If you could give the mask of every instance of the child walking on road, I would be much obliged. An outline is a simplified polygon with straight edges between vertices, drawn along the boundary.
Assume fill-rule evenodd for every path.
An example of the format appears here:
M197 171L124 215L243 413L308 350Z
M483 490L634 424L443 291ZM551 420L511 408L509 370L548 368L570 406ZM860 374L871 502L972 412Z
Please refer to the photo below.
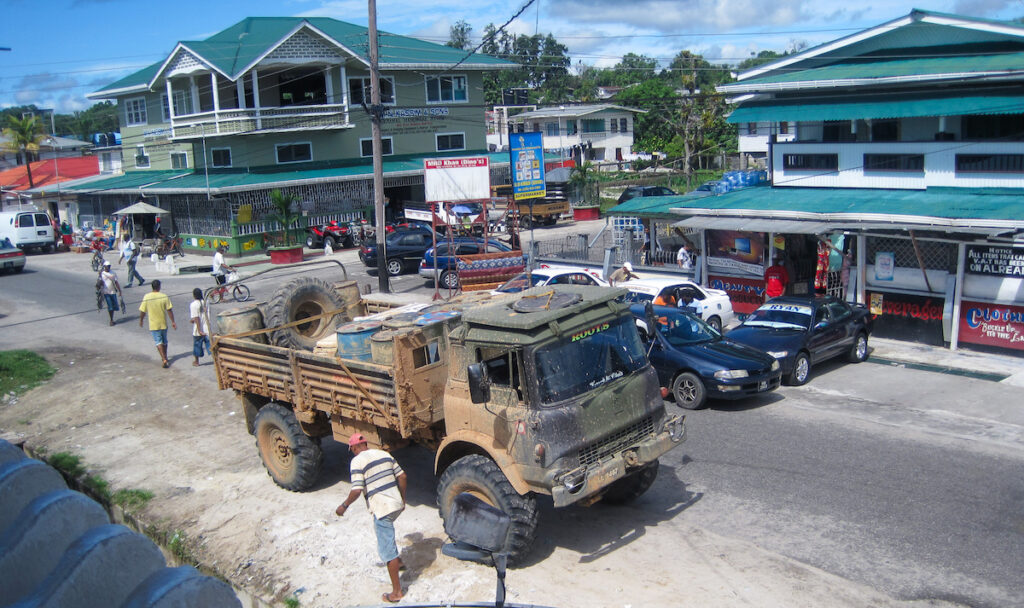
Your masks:
M170 320L172 328L177 330L170 299L167 295L160 292L161 286L161 280L152 280L152 291L145 296L140 305L140 311L139 326L142 327L144 318L149 314L149 328L162 362L162 368L169 368L167 353L167 316Z

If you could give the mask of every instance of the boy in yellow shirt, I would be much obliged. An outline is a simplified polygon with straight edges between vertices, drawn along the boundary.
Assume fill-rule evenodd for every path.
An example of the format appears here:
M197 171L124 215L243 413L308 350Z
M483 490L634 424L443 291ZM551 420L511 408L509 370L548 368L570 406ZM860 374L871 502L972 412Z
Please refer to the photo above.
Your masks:
M140 312L139 326L142 327L144 318L149 314L149 328L161 358L163 368L169 368L169 363L167 356L167 326L166 317L170 319L172 328L177 330L170 299L167 295L160 292L161 286L161 280L152 280L152 291L144 296L139 308Z

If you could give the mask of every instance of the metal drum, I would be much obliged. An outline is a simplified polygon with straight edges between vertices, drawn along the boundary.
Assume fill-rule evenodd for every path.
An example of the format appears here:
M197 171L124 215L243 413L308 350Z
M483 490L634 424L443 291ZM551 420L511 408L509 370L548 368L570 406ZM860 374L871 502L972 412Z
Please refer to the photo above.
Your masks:
M346 314L348 319L353 319L364 314L360 303L361 301L358 283L352 280L333 283L334 290L342 300L345 306Z
M263 315L257 303L224 311L217 314L216 325L218 334L225 337L265 328ZM241 339L264 344L268 343L266 334L262 333L241 338Z
M371 346L372 362L383 365L393 365L394 359L394 338L398 332L394 330L383 330L373 335L371 339Z
M381 329L381 323L377 321L364 321L347 323L338 327L337 331L338 347L337 354L339 358L370 361L372 357L371 344L372 336Z
M415 327L417 319L421 316L419 312L408 312L399 314L386 319L382 322L385 329L394 330Z

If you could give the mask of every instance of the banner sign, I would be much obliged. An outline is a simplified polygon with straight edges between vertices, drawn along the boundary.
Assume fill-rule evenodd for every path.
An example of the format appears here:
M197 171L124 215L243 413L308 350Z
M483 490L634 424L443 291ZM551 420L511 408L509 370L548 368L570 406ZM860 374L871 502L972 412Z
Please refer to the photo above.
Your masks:
M984 246L969 246L966 250L966 272L991 276L1024 278L1024 248Z
M869 292L868 298L873 319L872 336L912 341L939 346L944 344L942 325L944 303L944 299L931 297L889 292Z
M895 269L895 257L893 252L881 252L876 252L874 268L876 281L893 281Z
M486 199L490 197L490 173L487 157L463 157L461 158L446 158L424 159L424 181L425 197L427 202L445 202Z
M763 233L721 230L707 230L706 235L708 246L708 265L726 272L733 271L763 278L765 269L763 264L765 250Z
M726 291L732 304L735 313L743 315L751 313L763 304L765 300L765 285L763 280L717 276L711 275L708 280L708 287Z
M539 132L510 134L510 158L514 200L521 200L533 198L543 198L546 194L545 169L543 151L543 134Z
M1024 350L1024 307L1016 306L979 303L963 300L961 306L961 317L959 321L959 338L961 342L1020 350Z

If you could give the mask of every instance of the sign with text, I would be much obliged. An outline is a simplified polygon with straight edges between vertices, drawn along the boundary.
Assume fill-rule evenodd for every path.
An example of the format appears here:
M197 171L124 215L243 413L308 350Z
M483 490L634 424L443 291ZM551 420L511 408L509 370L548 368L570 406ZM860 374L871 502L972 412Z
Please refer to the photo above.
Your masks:
M961 305L961 317L959 321L959 338L961 342L1020 350L1024 350L1024 307L1007 305L986 304L964 300Z
M1024 248L985 246L969 246L966 250L966 272L976 274L992 276L1024 278Z
M873 319L872 336L913 341L939 346L944 344L942 325L944 299L924 296L890 292L869 292L868 298Z
M487 157L461 157L459 158L437 158L424 160L424 181L425 197L427 202L444 202L485 199L490 197L490 173Z
M543 151L543 134L539 132L510 134L510 165L512 177L514 200L521 200L535 198L543 198L546 194L545 169Z
M710 275L708 282L708 286L713 289L719 289L727 292L735 313L740 314L750 314L765 302L765 284L763 280Z

